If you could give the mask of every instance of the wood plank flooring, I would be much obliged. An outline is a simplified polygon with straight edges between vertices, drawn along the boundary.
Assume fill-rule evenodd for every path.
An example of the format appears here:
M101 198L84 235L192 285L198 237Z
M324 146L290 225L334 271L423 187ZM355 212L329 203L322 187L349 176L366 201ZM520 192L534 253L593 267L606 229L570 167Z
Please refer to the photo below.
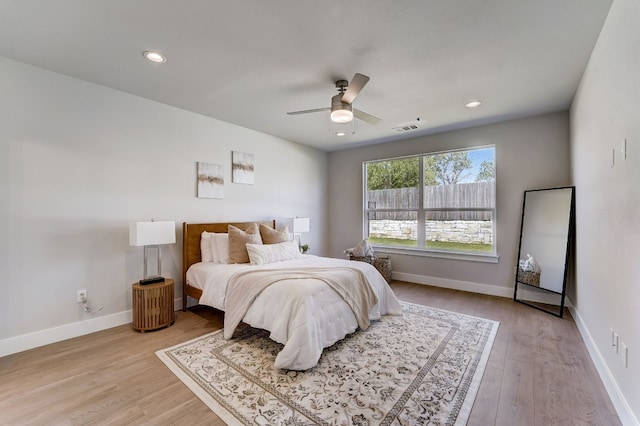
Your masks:
M178 312L175 324L168 328L142 334L132 330L130 324L0 358L0 425L40 425L165 424L220 425L224 424L161 363L153 352L222 328L222 313L209 308L195 307L186 312ZM508 299L395 281L391 286L401 300L500 321L498 334L468 424L473 425L620 425L619 420L571 316L560 319Z

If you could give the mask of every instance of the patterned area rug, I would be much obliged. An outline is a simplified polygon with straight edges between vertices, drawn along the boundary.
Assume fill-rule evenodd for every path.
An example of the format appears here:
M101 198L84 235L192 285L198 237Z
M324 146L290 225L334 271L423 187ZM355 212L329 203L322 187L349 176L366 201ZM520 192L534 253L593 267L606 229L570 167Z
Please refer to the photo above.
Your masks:
M205 404L230 425L464 425L468 419L498 328L497 322L403 302L404 316L386 316L372 323L367 331L354 333L325 350L317 366L304 372L278 370L273 367L275 357L282 346L269 339L267 332L242 325L237 329L233 339L224 341L221 330L155 353Z

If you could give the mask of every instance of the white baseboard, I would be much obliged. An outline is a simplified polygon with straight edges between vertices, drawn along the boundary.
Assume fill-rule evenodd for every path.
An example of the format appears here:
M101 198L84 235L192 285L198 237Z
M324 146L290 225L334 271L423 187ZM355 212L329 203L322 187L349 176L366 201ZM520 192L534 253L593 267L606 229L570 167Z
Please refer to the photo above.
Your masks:
M392 272L392 278L398 280L438 287L464 291L509 298L513 299L514 287L509 287L486 284L448 279L397 272ZM523 296L523 300L539 303L546 303L553 304L557 302L559 296L550 294L548 295L542 293L523 290L519 290L518 294ZM570 301L567 297L564 302L567 307L572 306Z
M464 291L511 298L513 297L513 289L508 287L485 284L434 277L398 272L392 271L392 278L398 280L427 285Z
M98 317L60 326L42 330L22 335L0 340L0 357L9 355L53 343L88 334L127 324L132 323L132 311L128 310L122 312ZM174 299L174 311L182 310L182 299Z
M640 426L640 423L625 398L613 376L587 327L579 313L574 307L569 307L570 311L595 366L620 419L621 423L626 426Z
M174 311L182 310L182 300L181 298L179 299L174 299Z
M34 332L1 340L0 341L0 357L61 341L99 331L118 326L132 322L132 310L122 312L103 316Z

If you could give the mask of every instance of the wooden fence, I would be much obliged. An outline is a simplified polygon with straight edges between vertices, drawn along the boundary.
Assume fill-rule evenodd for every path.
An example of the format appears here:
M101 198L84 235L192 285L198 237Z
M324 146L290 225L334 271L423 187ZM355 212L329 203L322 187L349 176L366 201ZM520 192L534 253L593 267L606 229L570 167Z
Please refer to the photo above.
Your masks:
M426 211L426 220L492 220L492 211L460 211L456 209L493 208L495 197L495 182L480 182L474 183L428 186L424 188L424 199L425 207L429 209L452 209L443 211ZM417 210L419 206L419 188L401 188L367 191L367 205L370 220L417 220L417 215L416 211L394 212L375 211L377 210L396 209Z

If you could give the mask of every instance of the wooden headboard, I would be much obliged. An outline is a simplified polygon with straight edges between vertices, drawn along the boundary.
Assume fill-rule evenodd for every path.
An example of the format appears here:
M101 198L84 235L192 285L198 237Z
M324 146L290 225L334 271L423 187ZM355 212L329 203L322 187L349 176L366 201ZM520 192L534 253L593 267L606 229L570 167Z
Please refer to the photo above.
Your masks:
M201 261L201 252L200 243L201 235L203 231L218 233L227 233L229 224L243 230L255 223L264 225L275 229L275 219L268 221L246 222L203 223L197 224L183 223L183 291L183 311L186 311L187 295L199 299L201 291L193 287L188 286L186 278L186 273L189 267L194 264Z

